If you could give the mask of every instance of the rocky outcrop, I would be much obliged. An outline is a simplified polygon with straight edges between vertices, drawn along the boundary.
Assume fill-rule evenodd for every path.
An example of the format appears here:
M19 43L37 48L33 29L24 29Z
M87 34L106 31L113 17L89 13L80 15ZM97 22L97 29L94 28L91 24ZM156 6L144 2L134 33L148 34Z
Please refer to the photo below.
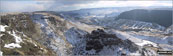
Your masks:
M103 31L102 29L98 29L98 30L91 31L93 32L91 34L87 34L86 36L87 40L86 39L87 43L86 46L86 50L91 50L92 49L96 50L96 54L97 53L102 50L104 46L118 45L122 44L124 42L122 40L116 37L116 35L112 34L108 34Z
M119 38L114 34L109 34L105 32L105 31L101 29L98 29L91 32L93 33L89 34L88 34L84 37L88 38L85 40L87 41L86 46L86 50L91 50L92 49L96 50L96 53L100 52L103 48L103 47L107 46L111 48L113 46L124 47L122 48L128 49L132 49L130 51L132 52L138 50L137 46L132 42L128 40L122 40Z
M76 55L115 55L122 54L121 52L123 51L118 49L121 48L122 48L122 49L130 52L134 52L138 50L138 46L136 45L132 42L128 40L122 40L119 38L114 34L109 34L107 33L102 29L93 30L91 33L88 33L84 31L74 28L72 28L65 33L69 35L66 35L68 42L70 42L73 46L72 51L73 49L73 54ZM106 52L106 50L109 51L107 50L111 50L111 53L104 53L104 54L101 52ZM126 52L125 54L127 54Z

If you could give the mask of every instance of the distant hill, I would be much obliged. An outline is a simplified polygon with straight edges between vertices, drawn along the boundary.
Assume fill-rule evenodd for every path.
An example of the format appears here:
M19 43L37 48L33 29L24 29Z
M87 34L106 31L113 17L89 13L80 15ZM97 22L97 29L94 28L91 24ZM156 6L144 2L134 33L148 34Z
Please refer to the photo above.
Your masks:
M118 17L118 19L126 19L135 20L149 22L156 23L166 27L169 27L172 23L172 11L170 10L153 10L139 9L134 9L136 10L132 10L121 13Z

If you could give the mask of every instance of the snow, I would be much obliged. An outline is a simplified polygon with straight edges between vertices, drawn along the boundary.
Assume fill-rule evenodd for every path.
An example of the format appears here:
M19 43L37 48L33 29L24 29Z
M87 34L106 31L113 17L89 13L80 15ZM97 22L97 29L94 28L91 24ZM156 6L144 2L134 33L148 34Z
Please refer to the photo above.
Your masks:
M38 46L35 44L34 42L34 46Z
M0 34L0 37L4 35L6 34Z
M80 38L82 36L88 33L87 32L83 31L73 27L74 28L71 28L65 32L65 34L67 41L73 45L74 45L81 42L82 41L84 40Z
M44 48L39 48L42 49Z
M144 40L140 43L134 43L140 46L143 46L147 44L151 44L155 47L157 47L157 44L150 41Z
M91 31L95 30L99 28L102 29L102 27L93 25L88 25L83 23L77 22L71 22L73 26L85 31L89 32L90 34L91 32Z
M1 50L0 52L0 56L3 56L3 52Z
M11 34L13 36L14 36L16 43L18 43L23 42L21 38L22 37L17 36L15 32L13 30L13 33L8 33Z
M8 48L12 48L10 49L15 48L21 48L20 43L23 42L21 38L22 37L20 37L15 34L17 33L13 31L13 33L7 32L10 34L13 36L14 36L16 43L7 44L6 43L4 47Z
M96 52L96 50L92 49L93 50L86 51L86 53L91 54L95 54Z
M50 38L53 40L48 39L50 40L47 40L51 42L46 42L50 44L49 47L53 49L53 51L56 51L57 55L60 56L66 56L66 52L67 54L66 50L65 52L66 46L65 40L61 37L58 36L59 33L59 35L63 35L63 33L59 32L58 33L58 34L54 31L57 31L54 29L54 25L51 25L49 20L47 19L42 19L40 18L45 15L40 14L34 14L33 19L34 22L40 25L40 29L42 30L42 33L46 35L46 38ZM41 49L43 49L42 47Z
M142 40L137 38L133 36L128 34L129 33L119 31L115 31L118 37L122 39L123 40L129 39L130 40L133 42L138 43L142 42ZM135 40L135 41L134 42L134 40Z
M157 55L156 51L153 50L149 48L146 48L145 52L144 50L144 56L157 56Z
M44 19L47 25L48 23L49 25L49 23L48 19Z
M142 55L138 52L134 53L129 53L129 55L134 56L140 56Z
M12 44L5 44L5 46L4 47L12 49L13 48L21 48L21 46L20 45L15 43L10 43Z
M56 35L53 31L53 29L51 29L51 25L47 25L49 24L49 20L47 19L41 19L41 18L43 15L38 16L38 15L33 18L35 18L34 21L35 22L41 26L41 30L47 34L49 38L50 37L51 37L55 38L56 36Z
M139 46L143 46L149 44L153 45L154 47L158 47L156 43L146 40L140 39L140 37L137 37L129 34L125 32L119 31L114 31L117 35L119 38L124 39L122 40L128 39L135 43L135 44Z
M43 18L46 18L44 19L51 17L49 16L45 16L47 15L43 16Z
M114 23L115 22L109 22L111 23L106 26L116 28L124 30L126 29L130 30L137 29L148 31L157 32L161 32L166 28L162 26L157 24L147 22L137 21L124 19L120 19L118 20Z
M5 27L9 27L7 25L3 26L4 25L0 25L0 30L1 32L5 32Z
M169 44L169 40L171 42L173 42L173 40L170 39L173 39L173 37L171 36L162 36L164 37L158 36L153 36L157 34L150 35L152 36L148 35L150 36L146 35L148 36L134 34L131 34L132 35L137 38L145 40L151 41L155 43L162 44ZM128 33L130 34L130 32ZM145 32L145 34L146 34L146 33ZM148 34L148 33L147 32L147 34Z

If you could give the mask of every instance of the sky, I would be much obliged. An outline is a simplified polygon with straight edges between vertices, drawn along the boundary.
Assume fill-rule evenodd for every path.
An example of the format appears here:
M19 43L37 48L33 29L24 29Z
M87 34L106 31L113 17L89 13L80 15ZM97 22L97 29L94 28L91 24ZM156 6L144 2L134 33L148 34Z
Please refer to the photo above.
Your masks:
M65 11L76 10L86 8L94 8L109 7L132 7L139 6L143 7L156 6L172 6L172 0L151 0L153 1L147 0L142 1L132 0L133 1L128 0L124 1L120 0L108 0L110 1L102 0L84 0L86 1L82 0L0 0L0 12L25 12L40 11Z

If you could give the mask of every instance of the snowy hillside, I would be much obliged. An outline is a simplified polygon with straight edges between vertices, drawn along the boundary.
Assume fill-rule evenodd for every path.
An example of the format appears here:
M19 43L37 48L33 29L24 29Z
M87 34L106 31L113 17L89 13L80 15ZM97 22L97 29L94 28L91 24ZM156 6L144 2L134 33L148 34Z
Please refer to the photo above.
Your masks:
M169 51L173 50L173 36L171 32L172 26L171 26L167 28L158 24L150 22L146 22L133 20L121 19L115 19L114 17L94 18L90 20L85 19L77 21L68 20L64 19L69 17L64 17L55 12L31 12L29 13L7 14L0 16L1 17L0 32L1 32L0 36L1 40L0 45L1 43L0 55L23 55L21 56L28 55L44 55L53 56L84 55L108 55L119 56L123 55L132 56L130 55L139 56L156 56L160 55L156 52L159 50L165 50ZM88 21L86 22L83 21Z
M128 29L126 30L130 29L129 30L137 29L142 30L155 31L162 31L166 28L155 23L144 22L140 21L130 20L124 19L120 19L115 22L110 22L108 25L108 27L112 28L116 28L125 30Z

